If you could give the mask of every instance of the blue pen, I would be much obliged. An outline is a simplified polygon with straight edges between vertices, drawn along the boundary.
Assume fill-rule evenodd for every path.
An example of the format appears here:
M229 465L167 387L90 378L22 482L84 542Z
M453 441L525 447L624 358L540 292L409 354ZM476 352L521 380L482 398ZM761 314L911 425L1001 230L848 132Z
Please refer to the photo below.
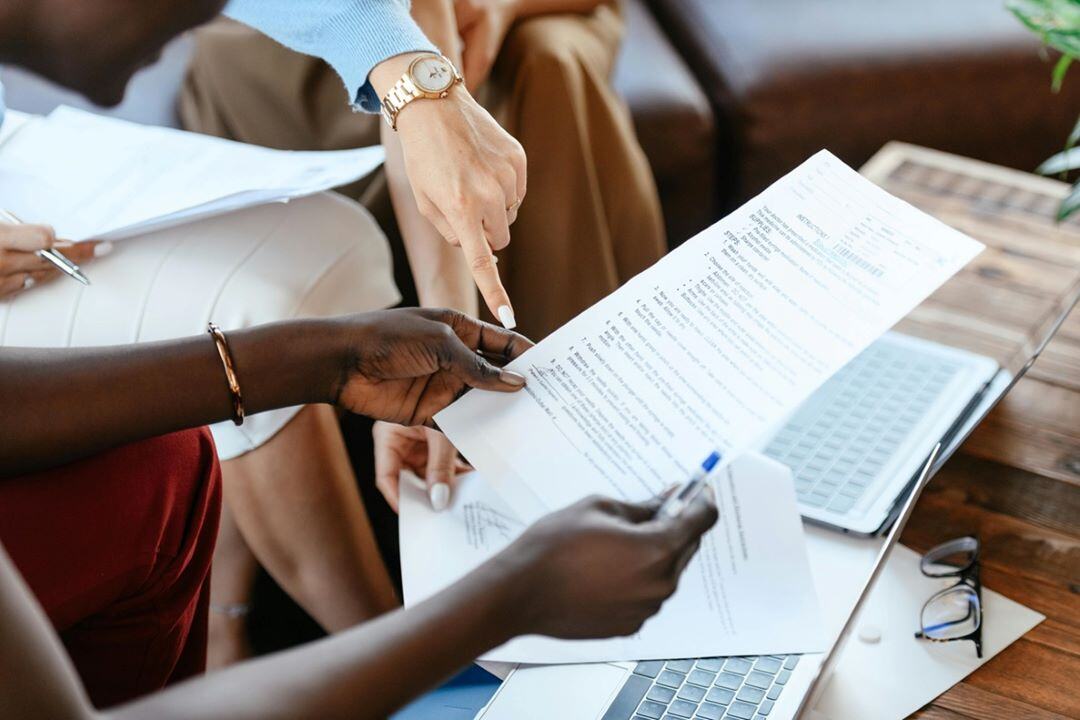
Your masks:
M658 516L671 518L679 516L704 488L710 473L722 458L721 452L713 451L702 463L700 467L693 473L687 482L665 500L658 511Z

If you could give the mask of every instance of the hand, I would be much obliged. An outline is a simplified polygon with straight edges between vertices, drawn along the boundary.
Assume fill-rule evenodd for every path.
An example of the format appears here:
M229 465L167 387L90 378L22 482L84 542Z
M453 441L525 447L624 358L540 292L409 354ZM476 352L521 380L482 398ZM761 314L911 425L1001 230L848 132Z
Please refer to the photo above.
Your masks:
M406 170L419 210L451 244L460 246L482 297L492 314L512 328L512 303L499 277L493 252L505 248L510 242L509 226L516 218L517 210L526 193L526 161L523 149L461 86L455 86L446 99L435 101L416 101L402 110L398 124Z
M459 34L462 40L463 49L462 73L470 91L474 92L487 78L500 51L507 33L518 14L517 0L455 0L454 5Z
M509 228L526 193L526 160L523 148L471 96L463 86L457 85L441 100L417 100L401 110L397 123L406 172L419 210L447 241L462 248L476 284L489 309L508 327L514 327L512 304L499 278L494 252L507 246L510 240ZM384 94L405 71L413 55L402 55L383 61L370 74L377 92Z
M710 487L677 518L656 518L660 500L642 504L629 504L598 497L588 498L540 520L491 562L499 563L525 596L514 599L516 612L521 614L519 632L543 634L563 638L595 638L634 634L648 618L655 614L676 588L680 576L699 546L700 538L716 521L717 512Z
M441 511L448 506L452 489L456 484L456 475L472 468L460 459L456 449L444 435L438 431L428 427L407 427L378 421L374 427L376 485L394 511L399 512L399 490L400 474L402 470L409 470L425 481L430 501L434 510Z
M111 248L111 244L88 242L76 244L57 240L51 227L45 225L11 224L0 222L0 299L11 296L21 291L56 278L62 273L50 262L36 255L37 251L55 247L62 250L63 254L74 263L81 264Z
M351 411L376 419L408 425L430 424L434 414L445 407L471 387L503 392L518 391L526 384L524 376L500 368L532 346L523 336L454 311L409 308L375 312L344 318L339 321L348 325L344 364L339 378L329 392L333 401Z

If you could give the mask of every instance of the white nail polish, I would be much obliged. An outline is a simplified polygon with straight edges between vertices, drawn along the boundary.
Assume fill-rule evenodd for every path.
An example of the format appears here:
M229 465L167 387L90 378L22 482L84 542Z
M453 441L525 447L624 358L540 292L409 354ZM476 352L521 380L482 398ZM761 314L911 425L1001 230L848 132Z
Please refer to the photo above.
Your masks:
M106 241L95 246L93 250L93 254L95 258L100 258L106 256L112 252L114 248L114 244L110 241Z
M433 509L437 512L441 512L448 507L450 498L450 488L448 484L444 483L436 483L430 487L428 492L430 501Z
M24 278L23 287L24 290L32 288L36 284L36 280L32 277L28 276Z
M503 305L498 307L497 313L501 323L507 329L514 329L516 326L516 320L513 311L509 305Z

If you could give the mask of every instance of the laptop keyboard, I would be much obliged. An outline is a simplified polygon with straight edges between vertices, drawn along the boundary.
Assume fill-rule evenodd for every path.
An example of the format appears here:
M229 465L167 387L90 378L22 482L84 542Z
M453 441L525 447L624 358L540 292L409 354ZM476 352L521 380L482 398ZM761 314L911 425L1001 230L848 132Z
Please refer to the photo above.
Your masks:
M604 716L602 720L720 720L725 717L740 720L766 720L799 661L800 655L784 656L752 656L639 662Z
M874 343L839 371L806 401L767 446L764 453L792 468L799 502L804 506L843 514L851 510L874 483L902 443L925 416L953 378L962 368L961 364L884 338Z

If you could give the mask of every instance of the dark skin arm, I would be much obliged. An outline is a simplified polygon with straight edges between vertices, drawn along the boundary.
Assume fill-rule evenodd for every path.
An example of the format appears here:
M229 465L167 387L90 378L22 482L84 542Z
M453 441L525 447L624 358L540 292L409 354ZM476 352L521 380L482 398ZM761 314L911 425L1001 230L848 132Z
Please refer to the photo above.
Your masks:
M332 319L282 322L227 334L247 413L300 404L337 403L356 413L404 424L423 424L469 387L511 392L525 385L521 376L498 369L531 345L524 337L451 311L410 309L375 312ZM232 406L222 365L211 337L204 335L186 339L138 345L80 349L0 349L0 479L57 466L130 441L231 418Z
M249 718L382 718L480 654L519 634L537 633L569 638L602 637L635 633L676 588L678 578L698 547L700 535L716 521L716 509L708 492L677 519L655 518L656 503L634 505L593 497L544 518L501 553L446 590L411 609L400 610L318 642L201 677L102 714L92 711L59 642L0 547L0 643L0 715L17 717L84 718L226 718L234 720Z

